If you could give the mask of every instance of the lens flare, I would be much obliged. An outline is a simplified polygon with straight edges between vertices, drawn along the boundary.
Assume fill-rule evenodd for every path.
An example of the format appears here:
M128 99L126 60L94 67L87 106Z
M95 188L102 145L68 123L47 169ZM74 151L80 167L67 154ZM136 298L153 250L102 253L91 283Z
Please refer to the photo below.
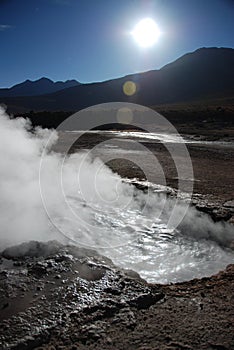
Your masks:
M126 81L123 85L123 91L125 95L130 96L134 95L136 92L137 88L136 84L132 81Z
M133 113L131 109L126 107L124 107L120 108L117 112L117 121L122 124L130 124L133 120Z

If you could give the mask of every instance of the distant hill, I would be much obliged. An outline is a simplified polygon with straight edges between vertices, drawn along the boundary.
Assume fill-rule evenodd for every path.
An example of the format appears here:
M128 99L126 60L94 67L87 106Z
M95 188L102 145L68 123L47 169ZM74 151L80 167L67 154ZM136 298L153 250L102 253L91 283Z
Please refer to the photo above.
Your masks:
M160 69L147 72L130 75L121 78L98 83L76 85L76 86L45 95L26 97L8 97L0 98L0 101L6 104L11 112L25 112L30 110L39 111L45 110L50 111L76 111L92 105L108 102L113 102L124 101L136 103L148 106L177 103L186 103L198 100L209 100L226 97L234 97L234 49L228 48L201 48L192 53L187 54ZM135 82L137 87L136 93L132 96L126 96L123 91L123 84L129 80Z
M78 81L74 80L68 80L64 82L60 81L54 82L51 80L47 78L44 77L35 81L27 80L10 88L0 89L0 97L7 97L24 96L28 96L43 95L48 93L52 93L60 90L76 86L80 84Z

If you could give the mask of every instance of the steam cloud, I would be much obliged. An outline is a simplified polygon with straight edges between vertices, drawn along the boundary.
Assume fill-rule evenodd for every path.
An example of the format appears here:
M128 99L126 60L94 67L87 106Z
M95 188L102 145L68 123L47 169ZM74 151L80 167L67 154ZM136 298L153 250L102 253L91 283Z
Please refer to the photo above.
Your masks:
M64 165L62 173L64 190L66 195L66 201L60 184L61 176L60 169L62 157L60 154L51 152L44 155L44 166L42 170L42 194L46 200L46 205L42 202L39 174L42 152L52 131L37 128L31 132L30 122L22 118L12 119L6 114L4 110L0 108L0 150L1 154L0 173L0 251L8 246L30 240L46 241L56 239L62 242L71 239L87 246L97 247L103 253L102 247L113 246L137 239L146 228L151 230L163 207L163 216L167 217L175 202L172 198L164 203L165 197L153 194L148 196L142 192L127 184L124 184L119 176L115 174L99 160L93 160L83 154L74 154L68 157ZM232 241L234 236L232 226L225 224L215 224L206 216L200 214L192 207L188 212L180 227L182 233L198 239L209 239L214 240L221 244L227 245ZM183 204L177 206L178 216L183 209ZM51 144L57 141L56 133L53 133ZM79 181L77 181L77 170L81 164L79 176ZM73 210L77 213L74 220ZM110 249L109 257L112 258Z
M9 118L2 108L0 110L0 150L1 154L0 177L0 247L3 248L8 245L26 241L32 239L43 240L50 239L52 232L48 225L48 219L43 208L41 200L38 177L39 171L40 157L44 144L48 137L49 130L36 129L33 133L29 132L30 127L30 123L23 118L13 119Z
M37 240L44 241L55 239L62 241L66 240L60 231L75 229L77 234L73 237L69 233L69 238L81 238L81 243L89 244L93 246L98 243L104 244L108 235L107 230L102 230L98 236L98 227L92 232L93 226L92 222L94 214L97 218L100 213L93 212L93 205L95 210L111 207L109 203L116 202L111 208L125 206L131 198L132 190L129 185L120 184L122 179L98 160L93 160L81 154L72 155L68 157L62 172L64 181L62 192L60 185L60 170L62 159L60 154L52 152L44 155L40 184L39 173L43 150L50 136L53 135L51 144L57 141L57 135L51 131L39 128L32 131L30 122L22 118L11 119L1 107L0 112L0 150L1 154L0 175L0 250L10 245L30 240ZM76 212L79 212L79 216L75 221L71 210L74 203ZM82 171L77 185L77 167L82 163ZM42 200L41 187L44 196L47 200L46 207ZM64 202L63 190L67 194ZM95 191L98 183L99 192ZM44 208L49 209L49 216ZM97 242L102 238L103 242ZM117 186L119 191L117 196Z

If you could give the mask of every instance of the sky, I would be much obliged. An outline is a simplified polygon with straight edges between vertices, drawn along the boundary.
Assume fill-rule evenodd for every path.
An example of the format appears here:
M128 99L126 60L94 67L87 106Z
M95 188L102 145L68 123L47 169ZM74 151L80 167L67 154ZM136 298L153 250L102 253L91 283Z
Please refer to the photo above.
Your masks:
M130 74L159 68L185 54L201 47L234 47L234 0L21 0L0 0L0 87L9 87L27 79L35 80L45 76L55 81L71 79L75 79L83 83L108 80ZM144 48L138 45L130 33L141 19L150 17L157 23L161 33L159 39L152 47Z

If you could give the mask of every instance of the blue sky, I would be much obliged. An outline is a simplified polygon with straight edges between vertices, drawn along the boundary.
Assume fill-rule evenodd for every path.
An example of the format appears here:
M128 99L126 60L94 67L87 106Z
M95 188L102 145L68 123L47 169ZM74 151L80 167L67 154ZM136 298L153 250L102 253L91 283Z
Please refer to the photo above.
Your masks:
M76 79L83 83L110 79L137 72L159 68L184 54L195 50L200 47L234 47L234 0L83 0L0 0L0 87L9 87L27 79L35 80L43 76L56 80ZM151 48L140 48L129 33L138 21L145 17L151 17L156 21L162 33L157 43Z

